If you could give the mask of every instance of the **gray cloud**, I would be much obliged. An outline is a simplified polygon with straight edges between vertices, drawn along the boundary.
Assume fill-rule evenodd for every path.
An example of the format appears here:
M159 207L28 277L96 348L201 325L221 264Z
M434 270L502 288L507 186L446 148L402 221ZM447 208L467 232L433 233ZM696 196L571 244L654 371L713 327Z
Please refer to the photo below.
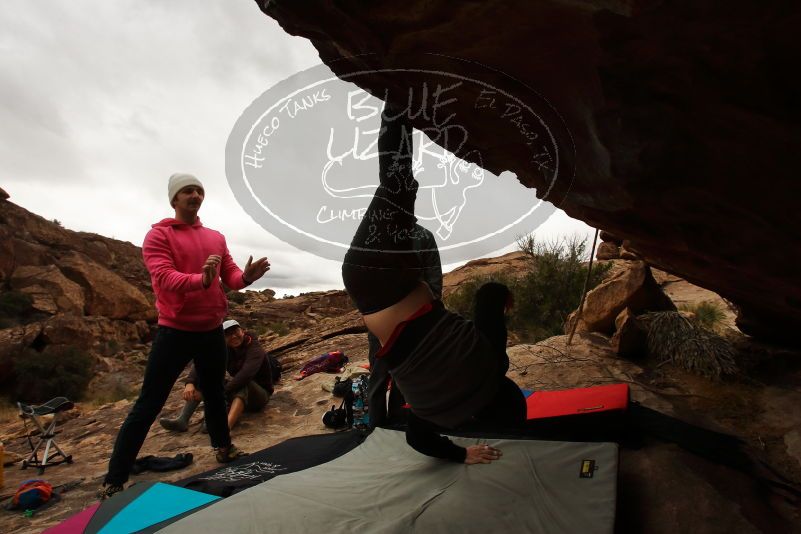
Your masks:
M85 2L4 0L0 7L0 184L18 204L49 219L56 218L72 229L90 231L140 244L151 223L172 215L166 199L166 179L173 171L189 171L201 177L209 193L201 215L205 224L224 232L235 260L242 265L249 254L269 256L274 268L255 288L273 287L282 292L342 287L338 264L298 250L272 236L249 218L233 198L224 175L224 148L233 124L245 108L267 88L301 70L320 63L316 52L307 41L287 35L251 1L127 0Z

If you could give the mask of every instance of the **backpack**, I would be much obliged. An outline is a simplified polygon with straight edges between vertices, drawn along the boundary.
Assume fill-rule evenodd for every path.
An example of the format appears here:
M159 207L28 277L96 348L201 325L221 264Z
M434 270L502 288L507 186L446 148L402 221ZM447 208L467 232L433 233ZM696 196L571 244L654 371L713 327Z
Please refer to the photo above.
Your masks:
M9 509L22 509L24 510L37 508L49 501L53 495L53 487L45 481L40 479L32 479L23 482L12 497Z
M281 375L283 369L281 364L276 357L269 353L268 352L267 357L270 368L271 375L273 384L280 381Z
M337 376L333 385L331 392L333 396L340 398L346 398L349 393L352 393L352 386L353 380L350 378L343 380L338 376Z
M353 416L353 426L362 429L370 428L368 393L369 375L362 375L353 379L352 384L352 395L351 400Z
M314 358L303 365L296 380L300 380L313 374L320 372L338 373L343 371L345 365L349 361L347 356L340 351L332 351Z
M336 430L342 430L351 427L353 424L353 417L352 404L348 394L342 401L338 409L334 404L330 410L325 412L322 418L323 424L327 427Z

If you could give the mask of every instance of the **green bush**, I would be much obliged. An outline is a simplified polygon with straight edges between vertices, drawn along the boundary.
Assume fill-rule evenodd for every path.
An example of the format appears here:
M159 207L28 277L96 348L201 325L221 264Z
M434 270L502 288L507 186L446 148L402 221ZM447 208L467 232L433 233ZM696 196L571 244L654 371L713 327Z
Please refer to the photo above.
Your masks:
M443 299L447 308L467 318L472 319L475 294L482 285L489 282L496 282L505 284L514 292L517 282L513 275L510 271L504 271L494 275L480 276L471 278L462 283L457 290Z
M506 271L494 276L476 277L462 284L458 290L445 299L446 306L470 319L472 315L473 299L476 291L486 282L494 281L506 284L513 292L515 304L507 324L524 342L535 342L553 336L562 334L567 315L578 307L587 273L587 256L586 243L576 236L545 242L538 242L532 234L518 239L519 249L526 254L528 260L526 268L519 272ZM604 279L611 265L595 263L587 290L592 289Z
M136 396L137 393L124 378L116 377L109 377L109 381L98 390L91 393L91 400L94 404L99 405L115 402L124 399L129 399Z
M739 370L736 361L736 352L733 346L728 340L674 311L645 313L637 318L647 327L648 352L661 362L670 362L691 372L712 378L736 374Z
M279 336L283 336L289 333L290 329L288 325L282 322L275 321L277 322L271 322L267 323L266 327L273 332Z
M32 403L44 402L56 396L64 396L72 400L77 400L81 399L92 376L93 360L91 356L84 352L73 347L59 347L40 352L30 349L24 351L14 358L15 390L16 398L25 402Z
M705 301L692 305L683 305L680 309L684 311L688 311L694 313L694 320L701 326L709 330L716 330L725 318L725 312L715 303L711 301Z

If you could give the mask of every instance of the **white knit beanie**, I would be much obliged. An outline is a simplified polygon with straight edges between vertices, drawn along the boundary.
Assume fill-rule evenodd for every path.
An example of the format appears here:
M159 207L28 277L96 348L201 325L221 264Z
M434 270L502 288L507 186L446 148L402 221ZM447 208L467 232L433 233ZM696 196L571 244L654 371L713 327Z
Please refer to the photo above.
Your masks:
M185 173L176 173L171 175L168 182L168 199L171 205L173 200L179 191L185 187L193 185L203 188L203 185L198 178L193 175Z

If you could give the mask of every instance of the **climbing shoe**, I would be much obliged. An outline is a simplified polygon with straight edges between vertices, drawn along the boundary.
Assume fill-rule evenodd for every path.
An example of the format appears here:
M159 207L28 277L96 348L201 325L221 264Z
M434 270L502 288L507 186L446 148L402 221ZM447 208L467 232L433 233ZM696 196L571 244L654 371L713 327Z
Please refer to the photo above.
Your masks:
M246 455L246 453L238 449L235 445L232 444L226 447L220 447L215 450L216 454L215 454L217 462L222 463L228 463L242 456Z
M101 500L104 500L124 490L123 485L114 484L110 484L104 483L97 493L97 497Z

